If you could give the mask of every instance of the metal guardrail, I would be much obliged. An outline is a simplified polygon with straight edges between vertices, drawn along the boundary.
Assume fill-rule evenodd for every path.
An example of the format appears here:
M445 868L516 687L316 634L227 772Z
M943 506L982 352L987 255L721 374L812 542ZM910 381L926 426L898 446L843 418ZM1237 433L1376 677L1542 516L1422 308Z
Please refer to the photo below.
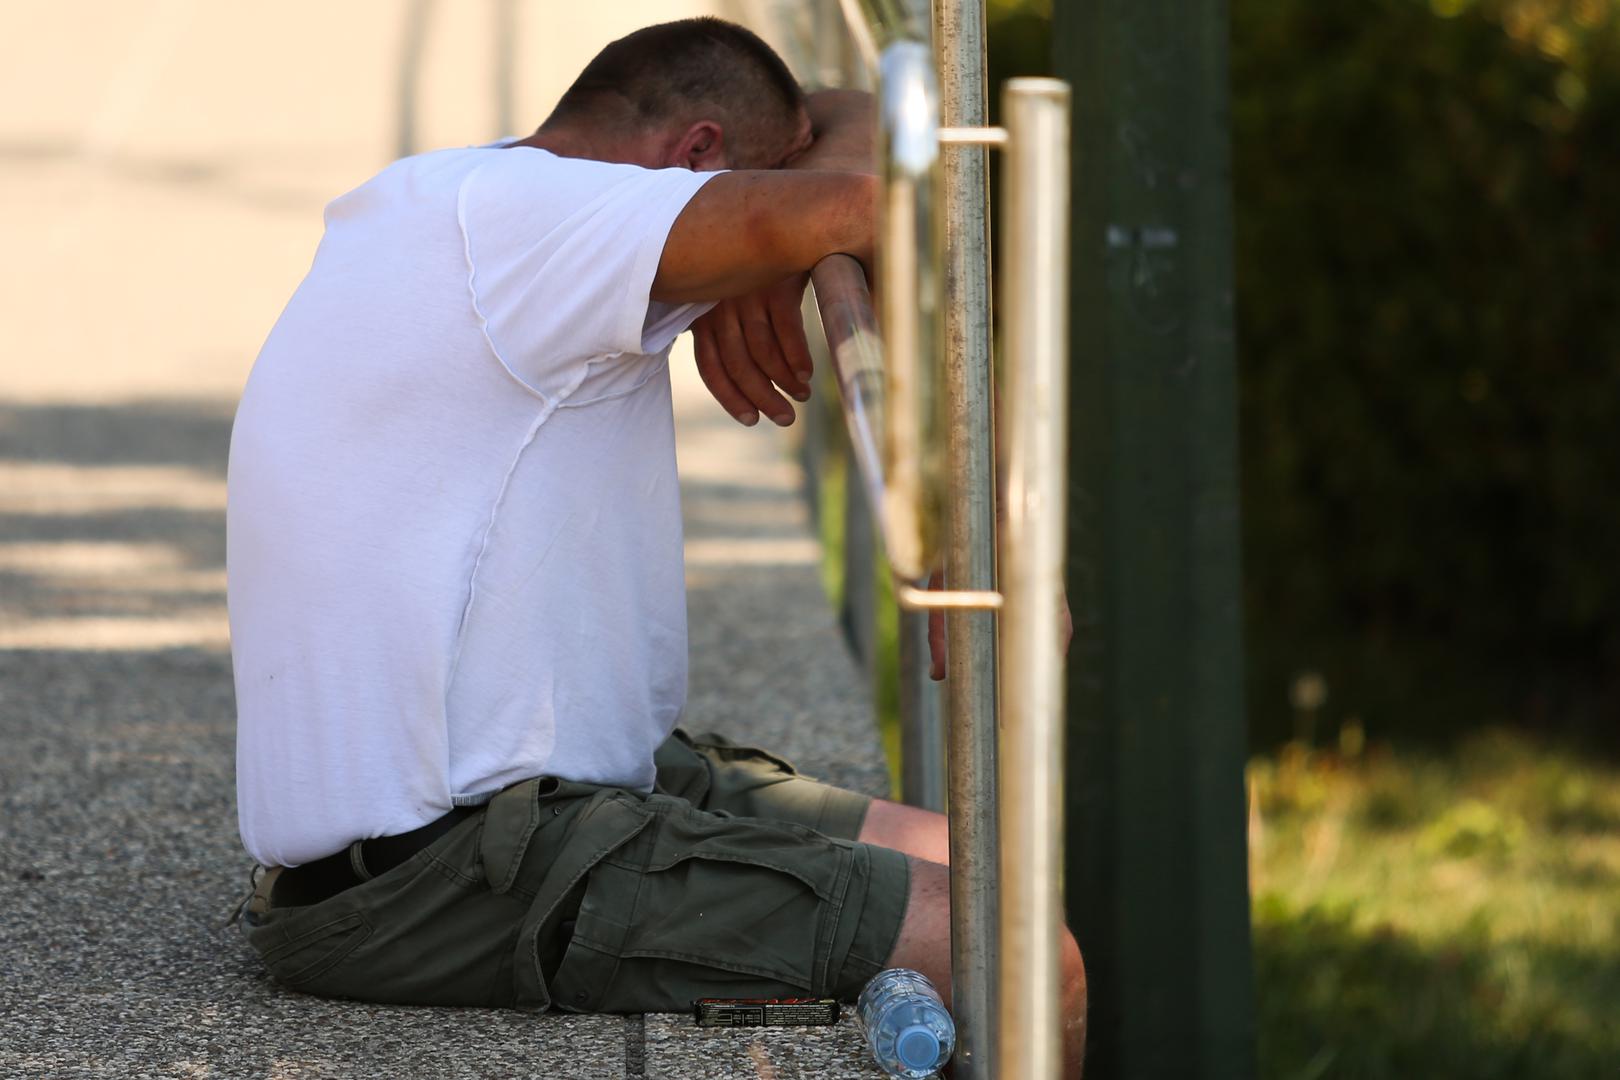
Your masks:
M958 1025L956 1077L1052 1078L1061 1075L1062 659L1058 637L1065 504L1068 88L1050 79L1011 80L1005 90L1006 130L984 127L983 10L978 4L935 5L932 49L927 8L903 0L841 0L855 49L877 75L879 165L884 177L877 258L878 311L859 264L841 255L824 260L812 273L812 284L840 394L854 467L847 483L874 509L901 608L950 610L950 789L953 1003ZM993 428L985 145L1004 147L1006 266L1003 357L1007 367L1007 486L1001 536L1003 588L995 586ZM902 611L902 683L918 675L927 653ZM825 7L817 16L816 70L825 77L831 53ZM907 755L938 759L939 747L914 730L902 733ZM1008 644L998 682L994 611L998 608ZM998 786L996 703L1000 691L1002 771L1020 782ZM936 50L950 82L944 121L934 64ZM949 589L928 590L925 578L944 562ZM931 780L926 767L906 784L909 800ZM942 191L946 221L935 217Z
M941 149L945 303L943 314L947 457L953 485L947 505L946 580L964 591L996 589L995 427L991 340L991 284L987 150L981 145L948 142ZM966 609L947 612L947 719L950 804L974 810L954 815L949 822L953 865L965 869L951 878L951 904L958 917L952 940L953 1001L959 1012L986 1018L966 1026L960 1055L965 1076L984 1077L997 1057L997 945L1000 916L997 855L1000 849L999 800L981 795L997 788L997 613ZM987 122L985 9L979 2L933 4L943 138L947 129L982 129Z
M885 47L878 60L878 158L883 181L880 198L880 237L875 264L885 360L885 418L878 507L888 559L897 578L904 584L921 585L937 564L940 541L942 428L934 365L938 354L939 252L934 203L938 177L938 98L930 49L920 41L898 40Z
M882 345L865 273L859 262L847 255L832 255L814 267L811 280L840 395L849 439L856 466L856 481L864 485L869 503L879 506L882 496L883 403L885 380Z

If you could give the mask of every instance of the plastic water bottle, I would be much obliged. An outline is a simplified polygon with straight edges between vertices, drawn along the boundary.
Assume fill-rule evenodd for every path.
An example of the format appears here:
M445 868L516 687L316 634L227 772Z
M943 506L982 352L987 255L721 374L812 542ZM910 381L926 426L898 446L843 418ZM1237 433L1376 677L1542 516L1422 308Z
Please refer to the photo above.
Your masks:
M932 1076L949 1060L954 1046L955 1027L936 990L926 977L911 969L893 968L881 972L868 983L859 996L857 1010L876 1063L891 1077L918 1080Z

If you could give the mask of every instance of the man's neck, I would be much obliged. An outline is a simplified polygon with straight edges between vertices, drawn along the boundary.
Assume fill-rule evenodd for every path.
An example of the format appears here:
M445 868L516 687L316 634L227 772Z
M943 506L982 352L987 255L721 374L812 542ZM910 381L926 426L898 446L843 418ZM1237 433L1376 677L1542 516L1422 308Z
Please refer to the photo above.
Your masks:
M542 149L561 157L578 158L651 167L657 167L663 163L655 160L649 139L623 136L599 131L593 132L567 125L543 126L530 136L510 145Z

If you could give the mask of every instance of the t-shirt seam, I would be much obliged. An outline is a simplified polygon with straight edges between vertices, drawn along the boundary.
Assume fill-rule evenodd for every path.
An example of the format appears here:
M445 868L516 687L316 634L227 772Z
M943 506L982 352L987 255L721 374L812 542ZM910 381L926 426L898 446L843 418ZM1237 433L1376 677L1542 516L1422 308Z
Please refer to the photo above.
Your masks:
M540 394L545 403L534 419L512 458L490 508L489 516L481 535L478 550L468 576L466 598L460 618L444 690L446 713L460 672L460 664L472 611L478 597L478 582L481 569L489 550L491 538L512 485L512 480L522 459L534 442L543 425L555 412L560 404ZM445 790L454 789L449 774L450 761L446 759Z
M466 598L460 618L445 687L445 700L447 709L460 673L460 665L473 609L479 596L479 577L517 469L544 424L557 409L564 407L582 407L624 395L614 394L570 406L570 399L587 377L591 364L617 358L622 352L611 352L582 358L568 384L553 393L543 391L522 378L502 354L489 329L489 320L479 302L476 284L477 268L471 249L472 241L466 218L467 191L473 178L490 163L486 162L470 170L458 185L456 201L457 223L462 235L469 303L478 322L481 335L490 354L510 379L524 391L541 402L541 408L509 464L490 510L468 578ZM637 385L624 393L632 393L644 387L662 365L656 365ZM445 778L446 790L454 788L447 771ZM625 287L627 297L633 286L633 275Z
M659 362L646 365L649 370L632 387L579 401L573 401L573 393L579 389L577 385L571 388L567 398L558 400L555 409L580 409L620 399L635 394L645 387L667 367L667 356Z
M525 379L503 354L490 331L489 318L479 302L476 282L477 270L471 249L472 240L467 218L468 191L474 180L493 160L478 164L463 177L457 189L456 206L457 223L463 238L463 250L468 272L467 283L470 303L489 352L510 378L528 392L555 406L570 398L588 377L590 365L629 355L651 356L660 354L704 312L698 312L673 334L659 334L669 340L659 349L647 350L647 319L652 297L642 295L638 283L646 280L649 290L667 246L674 220L706 184L725 171L689 173L695 182L690 186L661 192L663 203L678 205L660 244L643 246L621 284L621 307L626 312L616 337L626 342L635 340L635 350L614 350L559 357L577 366L565 386L547 391ZM671 316L681 309L704 306L691 302L672 306Z
M471 180L490 163L485 162L468 171L457 187L456 206L457 223L463 239L463 250L467 271L467 286L469 303L478 323L480 333L491 355L507 375L524 391L555 407L559 400L525 380L506 359L490 333L488 317L480 305L476 285L477 271L471 249L471 235L466 223L466 204L467 190Z

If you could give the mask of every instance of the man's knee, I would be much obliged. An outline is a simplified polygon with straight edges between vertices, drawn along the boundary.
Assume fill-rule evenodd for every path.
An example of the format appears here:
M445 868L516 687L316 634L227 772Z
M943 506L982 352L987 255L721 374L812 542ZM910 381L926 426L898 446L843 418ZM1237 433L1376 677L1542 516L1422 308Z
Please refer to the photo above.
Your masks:
M950 902L949 870L945 866L915 857L909 857L910 885L904 917L893 949L885 966L910 968L926 975L949 1005L951 971Z
M1060 940L1062 961L1061 972L1061 991L1062 997L1071 1014L1077 1013L1083 1018L1087 1000L1087 984L1083 957L1073 933L1064 927Z
M1086 1039L1086 1024L1088 1005L1087 982L1082 954L1072 933L1065 927L1062 932L1060 942L1062 960L1061 973L1061 996L1064 1031L1063 1038L1067 1077L1080 1077Z
M951 989L950 886L948 867L912 857L909 861L911 883L905 915L895 945L886 966L901 966L919 970L931 980L949 1008ZM1060 994L1066 1077L1079 1077L1084 1053L1088 1001L1086 976L1082 955L1072 932L1063 927L1060 936Z
M950 970L950 881L948 868L913 856L908 861L911 873L911 885L905 915L890 961L890 966L907 966L922 970L933 980L935 969L941 973L946 985L934 980L943 992L948 989ZM1083 959L1074 935L1065 927L1060 934L1061 968L1061 995L1068 1012L1083 1016L1086 1003L1087 986Z
M1083 958L1076 940L1070 930L1065 927L1062 931L1060 942L1062 961L1062 984L1065 997L1069 997L1071 992L1083 1000L1086 990L1086 982Z

